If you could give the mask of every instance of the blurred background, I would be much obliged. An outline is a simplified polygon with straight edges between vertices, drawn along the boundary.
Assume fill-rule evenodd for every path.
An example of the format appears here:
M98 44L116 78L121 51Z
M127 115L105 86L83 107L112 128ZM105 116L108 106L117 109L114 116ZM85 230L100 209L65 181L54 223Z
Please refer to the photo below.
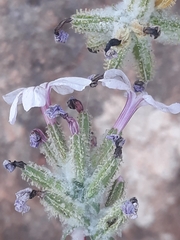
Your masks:
M58 44L54 43L53 31L59 21L72 15L76 9L103 7L108 4L116 3L116 0L93 0L0 0L0 94L3 95L19 87L28 87L50 81L63 76L77 76L86 77L94 73L103 73L103 54L90 54L86 48L83 36L74 33L67 23L65 28L71 36L66 44ZM121 174L126 181L127 190L126 194L127 198L136 196L139 201L138 219L129 221L124 228L122 240L180 240L180 230L179 226L180 218L180 115L172 115L158 111L150 107L145 107L138 110L125 129L123 134L126 141L123 151L124 159L121 170ZM59 240L61 235L60 223L55 218L48 219L37 198L27 203L31 206L31 211L23 216L14 210L15 192L29 186L21 178L19 169L9 175L0 164L0 240L33 240ZM39 154L38 149L31 149L29 145L29 133L34 128L45 129L45 124L39 109L33 109L26 113L19 105L18 116L15 126L8 123L9 107L0 97L1 114L0 129L1 127L0 148L1 162L6 159L27 161L31 160L39 164L45 164L43 156ZM154 81L148 84L147 90L155 99L168 104L175 102L180 102L180 71L179 67L180 61L180 46L164 46L153 41L153 47L155 55L155 66L156 70ZM111 91L99 85L95 88L88 88L80 93L74 93L73 96L80 99L93 117L93 125L94 133L98 136L111 127L124 105L125 100L121 91ZM66 102L70 96L64 97L52 92L53 103L58 103L67 110ZM132 67L127 66L123 69L133 83L136 79ZM172 11L180 14L180 1L178 1Z

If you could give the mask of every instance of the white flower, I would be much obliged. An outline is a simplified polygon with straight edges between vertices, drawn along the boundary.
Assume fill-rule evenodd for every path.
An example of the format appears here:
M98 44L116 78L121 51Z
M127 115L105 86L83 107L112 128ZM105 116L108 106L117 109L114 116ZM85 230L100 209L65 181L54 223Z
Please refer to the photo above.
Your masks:
M168 106L162 103L155 101L151 95L144 91L144 87L142 87L142 90L140 93L135 92L131 87L131 84L129 80L125 74L120 70L114 69L110 69L110 70L105 71L104 78L98 81L102 81L102 85L112 89L116 89L123 90L127 92L127 100L124 108L118 118L114 126L115 129L118 129L118 132L121 132L128 122L133 115L140 106L149 105L150 105L164 112L168 112L173 114L177 114L180 113L180 103L174 103ZM138 88L141 88L141 87L138 86Z
M11 105L9 119L10 124L14 124L16 120L17 112L17 105L22 104L25 111L29 111L32 107L42 107L47 106L47 108L50 104L50 99L49 97L51 89L53 89L58 93L63 95L72 93L74 90L79 91L81 91L87 86L91 83L91 80L85 78L75 77L63 77L65 78L60 78L55 80L48 83L44 83L40 85L35 87L21 88L11 92L3 96L3 98L7 103Z

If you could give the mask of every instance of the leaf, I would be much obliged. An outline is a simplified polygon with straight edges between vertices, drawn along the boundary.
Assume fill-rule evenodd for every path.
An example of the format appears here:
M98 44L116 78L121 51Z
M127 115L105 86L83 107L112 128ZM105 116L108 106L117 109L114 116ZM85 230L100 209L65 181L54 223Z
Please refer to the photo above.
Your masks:
M139 80L146 82L152 79L153 75L153 61L151 52L151 48L149 44L148 38L143 37L145 38L139 37L140 38L135 37L135 44L133 49L133 53L135 58L138 71L139 76L141 79Z

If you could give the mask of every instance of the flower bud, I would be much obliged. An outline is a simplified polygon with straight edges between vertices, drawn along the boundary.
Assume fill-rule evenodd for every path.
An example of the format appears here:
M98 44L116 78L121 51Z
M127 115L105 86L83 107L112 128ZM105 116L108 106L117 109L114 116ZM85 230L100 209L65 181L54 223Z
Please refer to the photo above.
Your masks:
M109 49L106 53L105 51L105 55L106 59L110 60L114 58L117 58L118 56L117 50L116 52L114 49Z
M83 111L84 109L82 104L81 101L78 100L74 98L70 98L72 99L69 99L67 103L69 108L72 109L76 109L79 113Z
M54 39L56 43L60 42L61 43L66 43L68 39L69 35L68 33L62 30L61 30L57 32L54 32Z
M138 200L134 197L129 200L127 200L122 204L121 209L124 215L128 218L133 219L137 218L138 204Z
M67 113L59 106L61 105L56 104L54 105L49 106L49 107L46 111L46 115L51 119L53 119L59 116L64 117L64 115Z
M145 85L144 87L145 83L143 81L137 80L136 82L135 80L133 87L135 92L143 92L145 89Z
M45 142L47 139L43 132L39 129L34 129L30 134L30 138L29 136L30 142L30 146L34 148L37 148L38 147L40 143Z
M15 209L17 212L26 213L30 210L30 208L26 203L28 200L34 198L36 196L40 196L40 198L43 193L44 195L44 192L36 190L32 190L31 188L25 188L27 189L20 190L20 191L16 193L16 199L14 204L15 208Z
M4 160L3 163L4 168L10 172L13 172L14 171L16 167L18 167L22 169L24 169L24 166L27 164L22 161L15 161L13 162L9 160Z

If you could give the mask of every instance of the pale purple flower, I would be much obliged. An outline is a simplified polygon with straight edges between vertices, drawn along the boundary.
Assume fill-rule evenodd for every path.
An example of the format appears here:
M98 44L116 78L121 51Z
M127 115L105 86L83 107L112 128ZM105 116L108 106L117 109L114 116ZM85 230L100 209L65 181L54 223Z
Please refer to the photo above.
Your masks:
M66 18L68 19L63 19L54 30L54 38L56 43L60 42L62 43L66 43L69 36L69 34L63 30L62 29L63 25L67 23L69 23L73 20L70 18Z
M16 120L17 112L17 105L22 104L25 111L29 111L31 108L36 107L41 107L41 109L47 123L48 124L53 124L54 122L55 121L47 117L45 113L46 109L51 105L50 96L51 89L62 95L71 94L74 90L78 91L82 91L87 85L88 87L91 82L91 80L85 78L75 77L63 77L65 78L60 78L55 80L48 83L44 83L40 85L35 87L21 88L11 92L3 96L3 98L7 103L11 105L9 119L10 124L14 124Z
M56 43L60 42L61 43L66 43L68 39L69 35L68 33L63 30L59 30L58 32L54 33L54 39Z
M112 141L115 145L116 147L114 153L114 157L117 158L121 158L122 154L122 148L125 142L125 138L124 140L122 137L115 134L110 134L112 135L107 135L106 137L107 139Z
M142 81L139 80L135 81L135 82L133 86L134 91L138 93L138 92L142 92L145 91L145 83Z
M63 116L67 113L59 106L61 105L55 104L57 105L53 105L49 106L47 110L46 111L46 115L51 119L53 119L59 116Z
M7 171L12 172L14 171L16 167L14 163L9 160L4 160L3 162L3 166Z
M13 162L9 160L5 160L4 159L3 164L4 167L7 171L12 172L14 171L16 167L18 167L22 169L24 169L24 166L27 164L22 161L13 161Z
M34 148L37 148L40 144L41 143L46 142L47 138L43 132L39 129L33 129L35 130L31 131L29 138L30 142L30 146Z
M102 81L102 85L112 89L117 89L126 91L127 100L124 108L120 114L118 118L113 127L118 130L119 134L124 128L133 115L139 107L147 105L151 105L156 108L164 112L168 112L173 114L177 114L180 113L180 103L174 103L168 106L162 103L155 101L151 95L144 91L137 93L131 88L131 84L129 80L125 74L120 70L115 69L111 69L106 71L104 75L104 79L98 81Z
M126 140L122 138L122 137L115 134L110 134L112 135L108 135L105 137L109 140L110 140L115 143L116 146L118 146L122 147L124 145L125 141Z
M70 131L72 135L80 133L79 132L79 127L78 123L74 118L69 116L68 113L66 113L59 105L55 105L53 106L48 106L50 107L46 110L46 114L49 118L53 119L59 116L60 116L67 121L67 122L69 126Z
M16 193L16 199L14 204L15 208L16 211L21 213L23 214L29 211L30 209L30 208L26 203L28 200L32 198L32 194L34 190L33 190L30 188L25 188L27 189L20 190L20 191Z
M128 218L132 219L136 219L137 217L138 206L138 202L136 198L134 197L129 200L127 200L121 205L121 209L124 215Z
M107 60L111 60L111 59L119 57L118 56L117 50L116 52L114 49L109 49L108 51L104 53L105 56Z

